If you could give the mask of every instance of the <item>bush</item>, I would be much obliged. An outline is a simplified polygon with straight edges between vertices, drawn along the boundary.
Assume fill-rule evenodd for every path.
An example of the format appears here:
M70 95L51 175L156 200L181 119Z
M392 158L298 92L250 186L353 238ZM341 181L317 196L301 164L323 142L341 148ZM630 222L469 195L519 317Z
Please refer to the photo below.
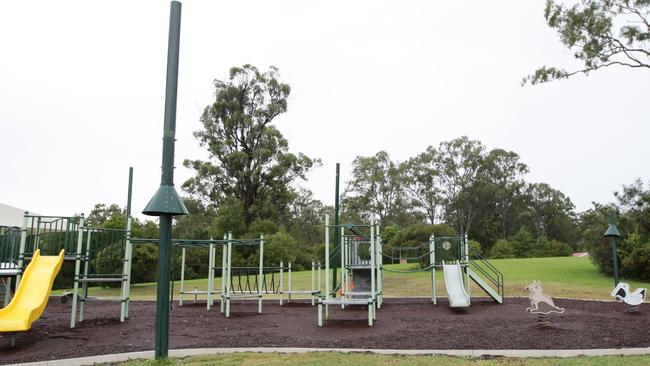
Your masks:
M427 224L413 224L399 230L390 243L383 243L388 244L392 247L414 247L428 242L429 238L432 234L438 237L449 237L458 236L453 228L448 225L444 224L431 225Z
M538 258L545 257L550 257L567 256L573 254L573 248L567 244L554 240L549 241L546 237L540 236L526 255L528 257Z
M482 246L481 245L478 241L473 240L469 240L468 244L470 251L470 253L474 253L480 255L478 256L483 256Z
M531 252L533 248L536 241L533 235L525 228L521 228L517 233L508 238L508 241L512 244L514 257L518 258L522 258L531 257L532 253Z
M271 265L276 265L283 261L286 265L289 261L293 263L297 260L298 245L294 238L284 232L278 232L268 236L268 240L265 240L264 255L264 261L266 266ZM295 269L301 269L302 263L301 265Z
M499 259L502 258L515 258L515 249L512 243L505 239L501 239L496 242L492 248L490 253L490 257Z
M650 280L650 242L639 245L630 251L628 256L622 260L622 268L621 273L623 276L640 280L646 281Z
M266 237L274 234L279 231L279 227L274 223L270 221L266 220L254 220L249 226L246 234L244 234L243 238L252 239L256 239L260 237L260 234L264 234Z

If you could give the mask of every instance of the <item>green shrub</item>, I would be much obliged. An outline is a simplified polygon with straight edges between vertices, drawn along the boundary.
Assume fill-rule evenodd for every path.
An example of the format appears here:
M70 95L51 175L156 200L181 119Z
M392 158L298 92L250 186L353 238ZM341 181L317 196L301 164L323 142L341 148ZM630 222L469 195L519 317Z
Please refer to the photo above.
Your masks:
M525 228L521 228L518 232L508 238L508 241L512 244L513 252L514 257L518 258L522 258L531 257L533 248L536 240L532 234Z
M265 242L264 253L264 261L265 265L277 265L282 261L286 264L289 262L295 263L297 257L298 247L297 243L293 237L284 232L278 232L269 236ZM300 269L303 267L301 263L300 266L296 266L296 269Z
M502 258L515 258L515 249L512 243L505 239L501 239L496 242L492 248L490 253L490 257L499 259Z
M483 256L483 252L481 244L477 241L473 240L469 240L468 245L470 250L470 254L473 253L480 255L478 256Z
M621 274L626 277L646 281L650 281L650 242L636 246L622 261L622 269Z
M260 237L260 234L264 234L266 236L272 235L276 233L280 230L277 224L267 220L254 220L249 226L246 233L243 237L249 239L255 239Z

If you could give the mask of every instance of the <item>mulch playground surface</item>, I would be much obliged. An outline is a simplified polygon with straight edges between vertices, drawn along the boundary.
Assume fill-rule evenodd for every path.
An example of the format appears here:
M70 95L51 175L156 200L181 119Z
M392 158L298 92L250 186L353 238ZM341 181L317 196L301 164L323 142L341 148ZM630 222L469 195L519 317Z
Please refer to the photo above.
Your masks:
M277 301L264 301L264 314L257 314L257 303L249 301L232 302L232 318L226 318L220 314L218 300L210 311L206 310L204 301L194 304L190 301L180 308L175 301L170 319L170 349L221 347L308 347L331 348L446 349L572 349L650 347L650 304L643 304L637 313L626 312L627 307L619 303L556 299L556 305L566 308L566 313L549 315L550 326L538 326L537 317L524 311L529 302L526 298L507 298L505 304L500 305L488 299L472 299L472 306L466 310L452 310L445 299L440 299L437 306L433 306L428 299L387 299L378 311L375 326L367 327L367 310L360 308L342 310L338 307L330 306L330 318L322 329L317 326L317 308L307 303L290 303L280 307ZM57 359L126 352L152 350L154 346L155 302L133 301L130 307L130 319L123 323L119 322L119 304L114 302L89 301L86 306L85 320L74 329L69 329L70 303L64 304L52 297L41 319L34 323L31 331L18 334L13 349L8 336L0 334L0 364Z

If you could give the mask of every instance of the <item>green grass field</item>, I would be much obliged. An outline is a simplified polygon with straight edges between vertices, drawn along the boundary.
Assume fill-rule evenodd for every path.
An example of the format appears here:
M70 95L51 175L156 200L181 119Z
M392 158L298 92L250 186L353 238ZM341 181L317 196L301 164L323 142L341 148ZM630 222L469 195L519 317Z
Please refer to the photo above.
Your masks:
M491 263L503 273L505 281L505 296L527 296L527 291L523 288L534 280L540 280L544 286L545 292L552 297L566 297L573 298L611 300L610 293L613 286L613 278L600 274L588 258L557 257L553 258L509 259L491 260ZM384 293L386 297L428 297L431 291L428 272L408 273L395 273L386 271L384 275ZM134 284L131 289L131 300L155 300L156 283ZM292 273L292 279L293 289L310 290L311 282L311 271L302 271ZM90 295L100 297L117 297L120 289L98 288L91 288ZM207 289L207 279L196 279L185 282L185 290L191 290L196 287L201 290ZM437 277L438 296L445 296L443 274L438 270ZM387 269L405 270L416 267L412 263L402 265L386 265ZM623 280L630 283L632 288L641 287L650 287L650 283ZM484 296L484 292L474 285L471 290L472 296ZM174 299L178 299L179 281L174 284ZM214 285L218 290L220 283L219 278ZM287 278L285 272L284 285L286 290ZM324 280L324 271L321 276Z
M646 365L650 364L650 356L617 356L558 358L495 358L485 359L439 356L396 356L392 355L325 353L285 354L238 353L240 354L201 356L192 357L181 359L171 359L166 362L158 362L151 360L132 361L120 364L126 366L146 366L169 365L196 366L211 365L228 366L232 365L257 366L286 366L290 365L323 366L336 364L341 365L352 365L367 366L374 365L397 366L416 366L420 365L455 366L467 365L474 366L517 366L521 365L540 366L567 366L590 365L614 366L623 365L629 366Z

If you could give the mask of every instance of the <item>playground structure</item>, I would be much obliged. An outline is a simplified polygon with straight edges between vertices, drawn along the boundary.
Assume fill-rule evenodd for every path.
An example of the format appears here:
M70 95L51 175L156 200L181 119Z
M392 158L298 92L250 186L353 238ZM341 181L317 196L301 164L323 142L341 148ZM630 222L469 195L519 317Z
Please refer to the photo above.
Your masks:
M504 293L503 275L488 261L470 250L468 237L440 237L430 236L429 242L416 247L398 247L399 258L384 252L379 227L372 219L368 225L329 225L329 215L325 215L325 294L318 299L318 325L323 326L323 320L329 318L329 305L339 305L343 308L355 305L363 305L368 307L368 325L372 326L383 301L383 272L412 273L430 271L431 302L437 305L436 270L442 269L447 296L451 308L465 308L471 306L470 281L474 282L498 303L503 303ZM329 281L330 262L333 256L340 256L341 270L340 285L331 287ZM389 268L383 265L384 260L391 263L398 262L405 263L409 260L419 263L419 269L401 270ZM330 231L341 237L340 245L330 250ZM412 253L410 257L403 257L403 252ZM340 297L335 297L338 290Z
M196 301L199 295L206 295L206 309L210 310L214 303L214 295L220 295L220 312L229 318L231 314L231 301L241 299L257 299L258 305L258 313L262 313L263 298L270 295L276 296L289 293L289 291L283 291L283 273L284 267L282 263L278 266L270 265L264 266L264 247L265 243L263 234L257 239L237 239L232 237L232 233L227 233L222 240L172 239L172 246L175 252L180 248L180 271L179 306L183 306L184 295L193 295ZM190 248L208 248L208 278L207 289L203 290L196 288L189 291L185 290L186 282L185 276L187 253ZM232 266L233 251L239 247L257 248L257 266ZM158 243L158 239L152 239L132 238L132 244ZM221 266L217 266L217 252L220 247L222 256ZM216 283L218 277L220 281L219 290L216 290Z
M131 262L130 260L132 249L130 238L131 217L127 221L127 229L94 228L86 225L84 216L44 216L25 213L22 228L9 231L5 230L2 235L2 246L0 250L2 267L0 273L3 277L4 289L4 304L10 303L12 280L15 280L14 287L18 291L27 264L33 261L37 252L45 257L64 253L63 262L74 262L74 275L70 284L72 303L70 327L74 328L77 321L83 321L85 303L89 300L88 291L88 283L97 283L118 282L121 287L121 296L117 301L121 303L120 320L124 321L128 314L128 302L130 283Z
M88 287L90 283L119 283L121 289L119 298L114 301L120 302L120 321L123 322L128 316L128 304L130 288L132 245L130 238L132 219L128 216L126 229L97 228L84 226L84 217L81 215L75 258L75 269L72 296L72 311L70 327L74 328L77 321L77 304L79 304L78 321L83 321L85 304L90 298L88 294Z
M371 220L369 225L329 225L329 215L325 214L325 295L318 298L318 325L323 327L323 320L329 318L329 305L339 305L343 308L353 305L365 305L368 309L368 325L372 326L376 317L376 311L379 304L378 300L381 296L381 273L377 258L380 249L378 233L378 225ZM340 297L336 297L337 288L330 291L329 271L330 267L330 254L335 255L340 255L341 270ZM330 234L331 230L342 239L339 245L330 253ZM366 245L367 249L362 249L361 245Z
M292 302L292 295L309 295L311 298L311 305L315 306L315 297L320 294L321 280L321 269L322 265L319 261L318 265L312 261L311 264L311 290L297 290L292 287L292 264L290 261L286 267L285 267L283 262L280 262L280 287L279 291L280 299L280 305L283 305L284 301L284 295L288 295L287 302ZM287 291L283 290L283 275L285 268L286 268L288 281ZM317 271L317 286L315 285L316 275Z

